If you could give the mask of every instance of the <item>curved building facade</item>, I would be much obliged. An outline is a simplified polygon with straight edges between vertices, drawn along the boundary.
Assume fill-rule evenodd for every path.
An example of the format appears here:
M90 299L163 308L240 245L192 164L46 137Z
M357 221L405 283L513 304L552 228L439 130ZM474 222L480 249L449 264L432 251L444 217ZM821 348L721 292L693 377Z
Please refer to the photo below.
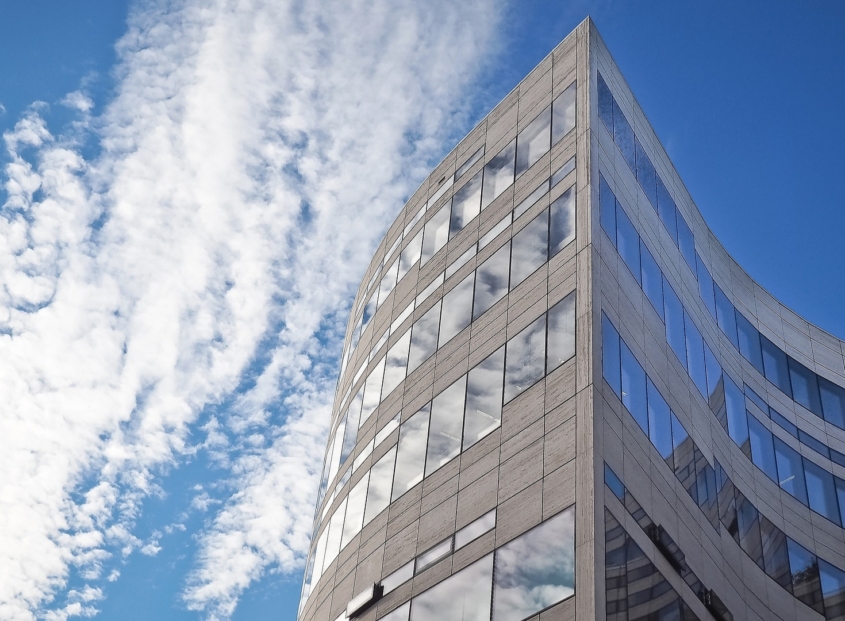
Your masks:
M301 621L376 620L404 621L703 620L845 619L845 366L843 343L797 316L758 286L727 253L707 227L589 18L557 46L440 164L403 208L376 253L359 288L348 326L299 614Z

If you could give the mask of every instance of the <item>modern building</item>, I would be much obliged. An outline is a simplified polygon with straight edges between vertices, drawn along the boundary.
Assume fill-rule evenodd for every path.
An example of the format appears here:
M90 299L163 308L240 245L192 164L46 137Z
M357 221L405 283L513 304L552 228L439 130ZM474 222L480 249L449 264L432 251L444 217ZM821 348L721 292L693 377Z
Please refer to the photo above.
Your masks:
M362 282L349 321L300 611L301 621L378 620L394 621L735 620L845 619L845 366L842 342L805 321L768 294L731 258L707 226L589 18L557 46L438 166L404 207L378 249Z

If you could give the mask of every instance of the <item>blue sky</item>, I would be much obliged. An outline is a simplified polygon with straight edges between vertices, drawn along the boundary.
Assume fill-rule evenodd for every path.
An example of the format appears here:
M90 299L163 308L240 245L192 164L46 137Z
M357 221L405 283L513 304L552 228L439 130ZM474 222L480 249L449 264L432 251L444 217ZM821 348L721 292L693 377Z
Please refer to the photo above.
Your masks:
M836 2L575 2L474 0L464 3L371 2L365 6L328 0L295 7L273 2L38 0L0 5L0 128L5 134L0 256L0 391L12 396L4 411L0 466L19 482L1 508L28 526L13 536L37 543L31 549L0 539L0 570L20 577L0 598L19 618L184 619L294 619L319 460L348 305L372 250L409 193L453 144L589 13L593 18L710 227L753 278L798 312L839 337L845 337L845 246L840 240L845 218L837 182L845 165L845 121L839 110L845 97L845 10Z

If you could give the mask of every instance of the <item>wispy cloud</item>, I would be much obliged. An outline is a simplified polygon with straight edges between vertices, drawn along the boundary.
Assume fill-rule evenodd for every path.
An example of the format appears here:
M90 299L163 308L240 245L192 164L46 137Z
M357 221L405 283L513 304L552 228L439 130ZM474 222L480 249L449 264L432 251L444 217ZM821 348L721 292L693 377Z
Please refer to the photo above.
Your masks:
M53 135L36 105L4 138L11 159L3 177L8 198L0 217L0 473L0 618L91 616L117 573L104 568L111 555L158 552L159 538L144 544L132 533L143 497L159 493L159 477L197 451L207 451L230 469L231 495L219 502L201 494L197 501L211 516L185 594L186 604L209 618L227 618L245 588L270 568L289 572L299 567L306 550L338 351L350 297L381 233L451 138L465 128L470 101L465 94L489 52L498 17L495 1L327 0L316 2L162 0L140 3L131 14L127 34L118 42L117 91L102 113L92 116L93 101L80 91L62 101L80 115L72 133ZM64 607L51 604L73 573L89 585L63 595ZM83 158L80 134L96 138L101 153L93 161Z

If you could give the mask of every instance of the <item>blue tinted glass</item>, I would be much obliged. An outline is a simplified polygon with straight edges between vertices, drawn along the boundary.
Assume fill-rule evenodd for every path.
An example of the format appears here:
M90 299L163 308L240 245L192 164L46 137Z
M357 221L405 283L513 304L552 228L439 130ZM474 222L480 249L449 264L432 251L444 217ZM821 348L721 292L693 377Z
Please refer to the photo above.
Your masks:
M845 481L837 477L834 477L834 481L840 514L841 515L845 515Z
M550 205L549 251L548 256L552 257L575 239L576 199L574 186L568 189Z
M788 356L788 365L790 376L793 395L793 399L818 416L822 417L822 409L818 383L816 374L792 358Z
M839 452L834 449L830 449L830 458L832 462L837 464L841 466L845 466L845 454Z
M790 396L792 395L790 383L789 372L786 354L766 337L761 334L760 337L764 369L766 378L780 389L781 391Z
M725 382L726 404L729 435L740 448L744 448L748 439L748 427L744 396L738 386L726 373L723 377Z
M628 217L625 211L617 201L616 220L617 218L617 248L620 255L639 284L641 274L639 248L639 235Z
M824 606L826 619L831 620L842 620L845 616L845 572L819 558L819 564L821 588L824 599Z
M615 206L616 200L612 191L603 176L600 175L599 193L600 211L600 221L603 229L613 244L616 245L616 210Z
M800 429L798 432L798 437L800 441L825 457L830 458L830 450L825 444Z
M657 174L653 165L639 141L635 136L636 164L636 173L637 179L646 196L652 204L653 208L657 209L657 193L656 178Z
M640 240L641 270L642 275L641 284L643 290L654 308L662 320L664 316L662 283L662 274L656 262L642 240Z
M624 341L621 341L621 375L622 401L644 433L648 436L648 417L646 401L646 379L645 372Z
M759 407L762 412L768 415L768 406L764 400L752 389L746 384L744 387L744 391L747 397Z
M778 473L778 482L781 488L800 501L803 505L808 505L807 494L801 456L794 450L777 437L774 437L774 441Z
M773 421L792 435L797 438L799 434L796 426L785 418L775 410L770 407L769 412L770 417Z
M707 381L707 394L708 400L712 400L716 394L717 388L722 377L722 369L717 359L710 349L706 342L704 343L705 357L705 362ZM711 408L714 404L711 401Z
M716 312L714 290L714 283L711 274L704 264L700 256L696 253L697 274L699 285L699 289L700 295L706 306L713 317L717 317Z
M657 180L658 212L660 218L676 245L678 241L676 205L674 201L658 175Z
M599 116L602 121L610 133L613 134L613 98L609 88L601 75L602 74L598 74L597 86L598 94L598 102Z
M605 479L606 484L620 501L624 501L625 489L624 485L618 477L609 466L605 463L604 467Z
M760 344L760 335L756 328L737 310L735 314L740 353L762 374L764 373L762 354Z
M777 468L771 432L760 422L754 416L749 416L748 420L752 458L753 462L768 476L777 483L778 481Z
M737 492L737 512L738 530L740 545L744 552L763 569L763 559L762 540L759 527L759 514L757 510L748 499Z
M845 390L822 377L818 377L824 416L825 420L840 428L845 428Z
M737 338L737 330L735 312L733 305L718 285L714 283L714 287L716 311L717 321L719 326L735 347L739 348L739 342Z
M663 283L664 303L664 316L667 341L677 357L681 362L682 366L686 366L686 341L684 333L683 308L679 299L670 285L664 277Z
M806 483L810 508L837 524L841 524L833 475L808 459L804 459L803 463L805 471Z
M687 353L687 366L689 374L693 380L701 395L706 398L708 394L704 354L704 343L700 333L689 315L684 310L684 317Z
M632 173L636 174L635 148L634 141L634 132L615 100L613 102L613 110L614 140L621 152Z
M678 242L679 248L687 264L694 274L697 268L695 259L696 255L694 237L692 232L680 212L677 212Z
M673 452L671 427L671 413L668 405L651 380L647 378L648 422L649 438L664 460L670 460ZM668 461L670 468L673 462Z
M604 313L602 313L602 361L603 375L605 379L617 395L621 398L620 353L620 338L618 332Z
M795 597L814 609L822 615L824 611L819 572L818 560L816 556L788 537L787 544L790 569L792 576L792 590Z

